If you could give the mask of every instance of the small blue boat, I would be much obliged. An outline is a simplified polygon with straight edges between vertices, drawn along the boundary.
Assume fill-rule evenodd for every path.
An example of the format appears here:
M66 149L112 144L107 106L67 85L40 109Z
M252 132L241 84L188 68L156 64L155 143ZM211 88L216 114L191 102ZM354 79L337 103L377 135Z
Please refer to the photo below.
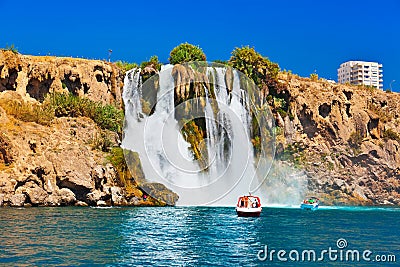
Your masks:
M301 205L300 206L301 209L306 210L313 210L313 211L318 209L319 205L319 198L315 197L312 197L305 199Z

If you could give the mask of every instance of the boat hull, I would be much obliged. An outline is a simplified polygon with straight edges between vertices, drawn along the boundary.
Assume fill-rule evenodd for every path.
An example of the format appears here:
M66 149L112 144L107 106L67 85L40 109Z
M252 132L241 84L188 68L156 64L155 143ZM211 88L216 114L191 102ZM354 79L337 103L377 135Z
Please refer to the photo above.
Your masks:
M236 210L238 217L259 217L261 213L262 209L260 208L236 208Z
M301 209L306 210L317 210L319 205L320 204L304 204L304 203L300 205Z

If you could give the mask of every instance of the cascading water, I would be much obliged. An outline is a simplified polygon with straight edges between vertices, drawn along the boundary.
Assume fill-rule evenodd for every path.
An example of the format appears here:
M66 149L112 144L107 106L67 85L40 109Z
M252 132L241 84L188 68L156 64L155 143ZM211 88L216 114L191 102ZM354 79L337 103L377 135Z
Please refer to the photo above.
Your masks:
M213 90L205 86L204 107L202 108L205 120L206 136L205 140L207 165L203 170L190 152L190 145L182 136L176 116L183 107L174 105L175 84L172 74L173 65L163 65L156 82L157 101L153 113L149 115L143 114L141 105L142 87L139 69L128 72L126 76L123 96L126 112L126 122L122 147L139 153L142 166L147 181L161 183L179 195L178 205L208 205L231 206L237 201L237 197L250 192L256 194L265 199L266 193L261 191L266 188L260 185L271 167L272 161L263 160L256 162L250 136L251 122L251 103L247 91L241 88L241 77L237 71L233 71L233 85L230 92L227 88L225 77L227 69L220 67L207 67L206 75L213 81ZM201 106L199 99L190 99L190 106Z

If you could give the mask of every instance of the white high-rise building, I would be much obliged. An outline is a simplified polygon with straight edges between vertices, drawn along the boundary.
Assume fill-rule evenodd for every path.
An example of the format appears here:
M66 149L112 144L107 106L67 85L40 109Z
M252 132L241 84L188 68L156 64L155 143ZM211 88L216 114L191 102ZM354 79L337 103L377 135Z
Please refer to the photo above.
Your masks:
M382 65L376 62L354 61L348 61L341 64L338 70L338 82L343 84L348 83L355 85L361 85L372 86L379 89L383 90L383 69Z

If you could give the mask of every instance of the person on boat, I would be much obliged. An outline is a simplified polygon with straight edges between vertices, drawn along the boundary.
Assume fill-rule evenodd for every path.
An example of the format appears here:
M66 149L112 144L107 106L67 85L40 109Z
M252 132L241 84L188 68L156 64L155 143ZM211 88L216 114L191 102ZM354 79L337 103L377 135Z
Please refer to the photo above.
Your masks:
M253 198L252 203L252 208L257 208L257 199Z
M251 202L249 198L247 197L245 197L245 206L246 208L250 208L251 206Z
M241 207L241 208L245 206L245 203L243 198L241 198L239 206Z

